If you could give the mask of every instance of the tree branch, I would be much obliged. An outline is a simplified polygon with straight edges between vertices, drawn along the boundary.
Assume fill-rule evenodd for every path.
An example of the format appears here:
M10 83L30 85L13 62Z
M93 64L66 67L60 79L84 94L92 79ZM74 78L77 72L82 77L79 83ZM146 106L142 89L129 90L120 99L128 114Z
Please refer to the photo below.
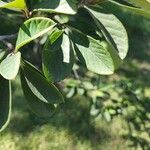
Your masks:
M0 35L0 41L9 40L11 40L17 37L17 32L16 34L6 35Z

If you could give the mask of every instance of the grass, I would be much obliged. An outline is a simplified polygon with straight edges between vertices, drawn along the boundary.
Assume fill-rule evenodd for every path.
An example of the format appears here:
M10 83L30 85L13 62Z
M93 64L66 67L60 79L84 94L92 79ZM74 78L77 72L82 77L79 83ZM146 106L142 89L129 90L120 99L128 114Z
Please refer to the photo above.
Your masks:
M120 120L116 119L113 123L109 124L104 121L94 120L91 117L89 113L89 104L86 98L77 96L72 100L68 100L61 110L60 112L59 112L49 120L44 120L40 119L35 116L29 111L24 99L20 86L19 80L13 84L13 97L13 111L11 121L8 127L5 131L0 134L0 149L11 150L22 150L20 149L27 150L101 150L105 149L110 150L114 149L115 150L120 149L124 150L128 149L126 140L125 140L118 134L122 129Z

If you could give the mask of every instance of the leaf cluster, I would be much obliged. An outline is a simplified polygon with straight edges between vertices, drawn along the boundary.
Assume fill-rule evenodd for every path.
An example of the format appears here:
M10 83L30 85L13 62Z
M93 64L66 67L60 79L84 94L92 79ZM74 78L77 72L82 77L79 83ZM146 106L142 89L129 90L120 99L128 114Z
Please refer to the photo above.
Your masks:
M113 74L116 69L121 65L122 61L126 56L128 51L128 37L125 28L116 16L106 11L104 14L103 4L106 5L111 3L115 5L146 16L150 16L149 5L150 7L149 1L145 0L141 1L129 1L127 2L123 0L121 2L116 0L89 1L67 0L39 0L35 1L16 0L9 2L0 1L0 8L2 8L2 12L6 13L24 15L23 22L18 31L14 47L0 48L0 100L0 130L3 130L9 122L11 111L11 81L14 80L18 73L19 72L24 93L29 106L34 113L41 117L50 117L58 109L60 104L64 102L64 99L60 90L56 87L57 83L63 80L71 74L75 62L78 61L85 66L89 70L98 74L105 75ZM41 55L42 59L41 68L38 68L29 62L23 55L24 47L34 41L42 37L45 39L43 43L42 53ZM1 39L2 43L4 42L3 36ZM9 49L9 54L5 49Z

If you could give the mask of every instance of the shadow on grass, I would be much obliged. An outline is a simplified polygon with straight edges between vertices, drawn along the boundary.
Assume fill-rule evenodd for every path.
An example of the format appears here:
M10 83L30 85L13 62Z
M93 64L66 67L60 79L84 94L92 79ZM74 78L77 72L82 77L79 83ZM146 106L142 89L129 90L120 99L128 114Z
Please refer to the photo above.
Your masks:
M130 143L130 147L137 149L141 148L143 150L149 150L150 148L150 128L149 124L150 118L149 119L150 109L150 98L146 97L141 98L143 99L138 98L138 97L134 92L130 91L125 91L127 92L125 97L124 98L128 99L128 107L124 108L124 109L128 109L128 115L124 116L123 116L127 124L128 129L128 133L122 136L124 137L124 138L129 140L131 144ZM123 106L121 107L123 108Z
M44 124L48 124L53 126L57 129L60 130L64 129L65 130L67 129L69 133L74 135L74 136L79 138L81 141L84 140L90 141L94 146L95 148L97 143L99 144L109 140L111 136L108 131L103 128L96 128L92 119L90 115L90 104L89 100L84 97L75 97L72 99L66 100L65 104L62 105L60 110L49 119L41 119L32 114L28 109L26 104L22 95L15 95L15 100L13 104L13 114L11 122L9 126L9 130L12 132L20 134L24 136L28 135L31 132L38 127L38 128Z
M130 42L130 48L126 63L128 64L123 66L118 72L122 77L124 77L130 81L136 92L138 88L142 90L140 96L141 96L139 99L139 94L136 95L132 90L127 92L130 92L125 94L128 96L126 98L131 105L135 107L135 114L128 113L130 114L125 119L128 125L128 134L124 135L123 137L131 142L130 147L137 149L140 147L143 150L149 150L150 148L150 132L149 123L150 117L149 119L150 109L150 99L147 95L143 95L145 94L145 89L149 91L146 93L150 93L149 89L150 87L150 39L148 35L145 35L137 29L136 28L131 31L129 36Z

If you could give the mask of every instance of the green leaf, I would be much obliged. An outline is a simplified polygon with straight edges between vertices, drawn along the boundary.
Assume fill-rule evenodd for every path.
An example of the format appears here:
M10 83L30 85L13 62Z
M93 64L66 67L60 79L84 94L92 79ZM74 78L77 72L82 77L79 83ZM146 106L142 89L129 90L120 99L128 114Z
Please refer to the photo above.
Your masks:
M150 11L150 1L148 0L126 0L127 2L135 6L144 10Z
M6 53L6 49L7 49L3 42L1 40L0 43L0 64L1 62L5 57Z
M19 52L15 53L12 53L10 54L1 62L0 67L0 73L5 79L12 80L15 78L18 73L20 65L21 57L21 53Z
M36 95L34 95L30 89L22 71L21 72L21 80L22 88L28 104L29 106L29 107L33 113L40 117L50 117L55 113L55 109L54 105L49 104L40 100Z
M117 69L121 62L121 60L118 54L107 42L103 41L102 42L91 37L85 35L80 32L74 30L70 35L72 39L75 44L75 48L80 61L85 64L88 69L94 72L99 74L108 75L114 73L114 70Z
M1 48L0 51L0 63L1 61L4 57L6 53L6 51L2 50Z
M50 104L55 104L62 103L64 100L62 95L56 87L52 84L47 81L41 74L37 69L30 64L26 62L24 62L22 67L22 71L25 77L25 79L30 89L36 97L42 101L43 102Z
M69 37L65 34L63 34L62 42L61 46L63 54L63 61L64 63L68 63L69 65L70 61L70 51L71 43Z
M34 17L36 18L32 18L26 21L21 27L19 31L18 37L17 39L15 51L16 51L26 44L39 37L53 29L53 28L56 24L51 19L43 17Z
M61 33L62 31L56 31L54 34L50 35L49 39L47 41L43 50L43 54L42 58L43 64L43 71L46 78L51 82L58 82L62 80L68 76L71 72L74 62L74 54L73 50L72 45L67 35L63 34L59 34L61 36L57 36L59 32ZM53 42L53 39L55 39L55 42Z
M101 38L101 34L100 36L99 32L97 32L97 27L94 22L93 19L89 13L85 8L81 8L79 9L77 14L73 16L69 16L70 20L69 18L69 21L67 25L68 25L79 30L83 33L97 39L100 39Z
M27 10L27 8L25 0L15 0L13 1L8 3L1 1L0 2L0 8L4 8L13 9L26 10Z
M69 19L68 15L63 14L59 14L54 16L55 20L57 20L60 24L64 24L68 22L69 20Z
M100 13L99 10L96 11L92 9L88 8L87 8L91 14L91 15L97 26L100 31L101 32L102 32L107 41L113 46L118 50L120 58L123 59L126 57L128 50L128 38L126 30L121 22L112 14L108 14Z
M38 3L37 1L37 3L34 8L35 8L34 11L41 11L53 13L59 13L66 14L70 14L72 15L76 13L77 9L77 4L74 2L70 0L43 0L43 1Z
M11 85L10 81L5 80L1 75L0 77L0 132L5 129L8 124L10 120L11 110Z
M150 18L150 11L145 10L140 8L130 6L122 4L121 2L117 2L112 0L107 0L110 2L115 6L116 4L116 6L128 11L132 12L136 14L141 15L145 17Z

